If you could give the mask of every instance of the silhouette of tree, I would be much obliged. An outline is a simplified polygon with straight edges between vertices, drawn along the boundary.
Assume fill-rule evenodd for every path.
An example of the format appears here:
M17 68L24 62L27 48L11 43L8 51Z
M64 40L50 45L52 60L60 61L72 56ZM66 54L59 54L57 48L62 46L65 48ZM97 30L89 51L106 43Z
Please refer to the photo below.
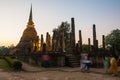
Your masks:
M11 45L7 47L3 46L0 46L0 54L9 54L10 52L14 47L14 45Z
M114 48L115 51L120 54L120 30L118 29L114 29L116 30L112 30L111 33L106 36L105 40L106 46L108 49L113 48Z

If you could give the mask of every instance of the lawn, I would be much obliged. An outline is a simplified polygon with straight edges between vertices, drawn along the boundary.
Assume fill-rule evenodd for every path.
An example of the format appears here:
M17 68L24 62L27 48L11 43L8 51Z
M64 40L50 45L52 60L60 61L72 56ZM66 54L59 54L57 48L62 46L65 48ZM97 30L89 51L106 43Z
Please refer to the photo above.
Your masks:
M4 59L0 59L0 68L6 70L11 70L10 66L9 65Z

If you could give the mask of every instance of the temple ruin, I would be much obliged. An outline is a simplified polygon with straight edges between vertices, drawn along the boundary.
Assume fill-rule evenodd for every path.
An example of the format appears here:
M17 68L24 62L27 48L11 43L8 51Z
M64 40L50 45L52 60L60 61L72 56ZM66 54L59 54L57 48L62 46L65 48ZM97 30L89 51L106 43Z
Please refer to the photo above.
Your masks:
M83 52L82 35L81 30L79 30L79 39L78 43L76 43L75 32L75 23L74 18L71 18L71 32L69 34L65 34L64 31L64 23L61 24L60 27L59 31L55 30L53 31L53 35L50 35L49 32L46 32L46 40L44 40L44 37L42 33L40 39L35 28L34 22L33 21L32 10L32 6L31 6L29 18L27 25L27 26L23 32L22 37L21 37L19 42L15 48L11 51L11 54L17 56L17 58L21 59L21 60L36 64L41 65L43 61L42 56L46 55L50 57L49 63L50 63L49 65L53 67L53 66L57 66L61 67L66 66L70 66L75 67L80 65L80 59L81 55ZM97 53L98 55L98 40L96 38L96 27L94 23L93 25L93 45L91 45L91 41L89 37L88 40L88 52L86 52L90 57L91 55L91 53L96 56ZM104 39L105 41L104 34L102 38L103 42L103 49L105 49L105 44ZM95 62L96 61L100 58L94 58L92 55L92 60L93 58ZM69 51L66 50L66 45L67 47L69 43ZM67 37L69 38L65 38L65 35L69 36Z

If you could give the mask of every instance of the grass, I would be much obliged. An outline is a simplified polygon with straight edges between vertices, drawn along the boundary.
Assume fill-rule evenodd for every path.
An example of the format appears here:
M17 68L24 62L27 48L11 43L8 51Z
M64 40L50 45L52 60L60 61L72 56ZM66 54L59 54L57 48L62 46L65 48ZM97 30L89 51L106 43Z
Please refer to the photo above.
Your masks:
M0 68L6 70L11 70L11 68L7 62L3 59L0 59Z

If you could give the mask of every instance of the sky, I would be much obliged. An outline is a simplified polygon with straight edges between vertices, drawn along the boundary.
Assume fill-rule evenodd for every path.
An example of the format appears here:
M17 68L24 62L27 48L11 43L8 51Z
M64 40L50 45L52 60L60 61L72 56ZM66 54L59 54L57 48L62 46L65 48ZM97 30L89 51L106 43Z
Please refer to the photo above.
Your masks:
M16 45L19 41L27 24L29 18L30 8L30 7L32 3L33 13L33 21L35 25L35 28L39 36L40 36L42 33L45 39L46 33L47 32L49 32L51 35L52 37L52 30L60 25L62 21L66 21L69 23L71 23L71 18L74 17L75 21L76 43L78 41L79 35L79 30L83 31L82 32L83 42L83 44L87 44L88 42L88 38L91 38L91 45L92 43L92 33L93 35L92 28L94 23L96 26L97 40L98 38L99 44L100 45L101 45L102 39L102 35L107 35L114 29L120 29L120 0L0 0L0 46L5 46Z

